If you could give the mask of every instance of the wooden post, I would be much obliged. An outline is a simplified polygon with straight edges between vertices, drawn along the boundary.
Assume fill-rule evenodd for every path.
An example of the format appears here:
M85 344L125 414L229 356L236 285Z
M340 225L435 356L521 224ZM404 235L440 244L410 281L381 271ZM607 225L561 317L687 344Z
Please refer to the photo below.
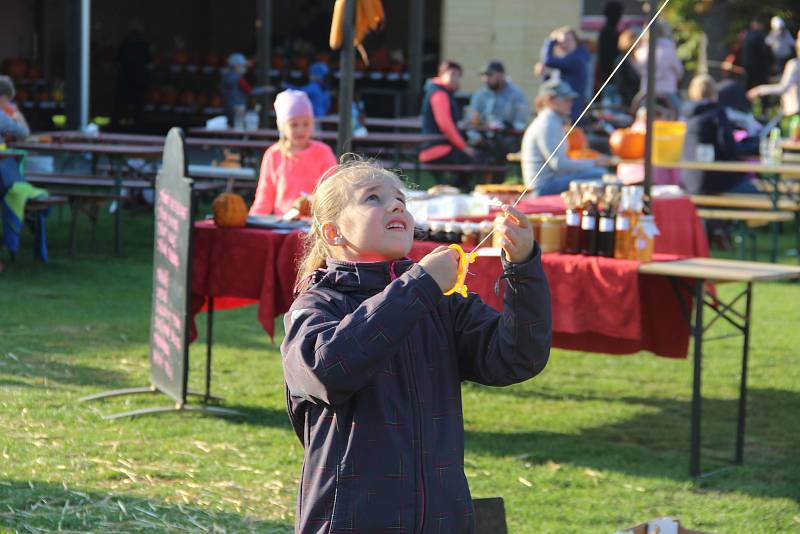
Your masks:
M272 32L272 0L259 0L258 3L256 27L257 31L257 44L258 64L257 79L259 85L269 85L271 80L270 76L272 52L271 46ZM269 119L270 97L270 93L265 93L258 98L261 105L260 122L262 128L266 128Z
M644 170L644 193L649 205L651 192L653 167L652 162L652 154L654 134L653 129L655 101L655 77L656 47L658 36L658 32L654 23L650 28L649 33L648 46L647 81L646 110L647 110L646 125L646 136ZM649 0L649 13L652 18L657 11L657 7L656 0Z
M416 115L419 113L420 97L423 81L423 67L422 63L423 57L424 25L424 0L411 0L409 3L410 7L409 28L409 43L408 52L409 78L407 91L406 112L407 115Z
M354 88L354 47L353 42L354 36L355 8L356 0L346 0L343 28L343 41L340 53L339 107L339 118L337 142L337 156L351 151L352 126L352 108Z

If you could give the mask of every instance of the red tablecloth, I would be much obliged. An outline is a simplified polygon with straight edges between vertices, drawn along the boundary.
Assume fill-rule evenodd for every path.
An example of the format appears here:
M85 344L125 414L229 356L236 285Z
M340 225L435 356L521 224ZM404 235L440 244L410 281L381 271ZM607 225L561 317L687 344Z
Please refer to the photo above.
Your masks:
M569 349L616 354L628 354L646 350L662 356L682 358L687 354L689 331L678 301L668 280L660 277L638 276L638 262L562 254L545 254L543 264L550 285L554 335L553 346ZM480 256L471 267L467 282L469 290L478 293L484 301L497 309L502 309L502 296L494 293L495 283L502 271L499 257ZM300 234L290 234L283 242L279 256L282 260L276 268L276 279L294 281L296 274L294 267L300 248ZM409 256L416 261L440 244L430 242L415 242ZM287 309L291 303L293 284L279 282L278 287L283 292L274 299ZM682 257L676 255L656 254L656 261L665 261ZM688 294L683 298L692 299Z
M551 289L554 327L554 346L582 351L627 354L645 350L667 357L686 357L689 331L672 288L665 278L638 275L637 262L558 254L545 254L543 262ZM208 296L213 296L216 309L258 302L258 320L270 335L274 335L274 319L290 307L296 271L295 266L300 243L299 233L286 234L256 229L219 229L210 222L202 222L195 225L193 276L193 315L202 310ZM662 232L656 242L657 259L666 260L665 253L680 256L708 256L708 247L702 227L691 202L685 198L656 200L653 209ZM499 308L502 300L494 294L494 284L502 269L498 258L481 256L473 266L466 284L489 304ZM554 197L544 197L545 201L520 203L524 211L554 211ZM415 242L410 257L418 259L437 245L429 242Z

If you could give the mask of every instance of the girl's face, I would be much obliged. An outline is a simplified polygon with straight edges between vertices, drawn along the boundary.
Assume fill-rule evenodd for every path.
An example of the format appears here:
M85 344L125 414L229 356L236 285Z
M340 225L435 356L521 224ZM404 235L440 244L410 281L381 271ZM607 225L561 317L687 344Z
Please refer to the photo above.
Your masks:
M284 123L283 130L283 134L293 147L301 148L306 148L310 140L313 128L313 118L306 116L297 116L291 118Z
M394 180L386 176L360 187L356 187L351 193L350 199L340 214L337 223L339 233L343 239L340 245L332 247L339 259L367 262L390 261L407 256L412 247L414 222L413 218L406 208L405 194L398 188Z

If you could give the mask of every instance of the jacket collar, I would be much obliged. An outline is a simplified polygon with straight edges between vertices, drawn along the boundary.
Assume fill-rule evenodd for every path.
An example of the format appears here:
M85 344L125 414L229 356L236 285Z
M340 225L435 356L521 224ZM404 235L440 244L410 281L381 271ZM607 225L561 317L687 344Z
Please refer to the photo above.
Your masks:
M400 276L413 266L414 262L407 258L390 262L352 262L327 258L327 270L322 271L318 283L331 286L341 290L349 289L373 292L382 291L391 281Z

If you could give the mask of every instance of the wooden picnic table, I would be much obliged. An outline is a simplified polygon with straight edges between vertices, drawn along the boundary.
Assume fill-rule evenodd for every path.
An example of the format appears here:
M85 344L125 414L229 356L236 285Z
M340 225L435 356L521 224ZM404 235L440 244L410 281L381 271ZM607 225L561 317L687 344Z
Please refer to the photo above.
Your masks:
M717 161L709 162L687 161L680 161L676 162L653 162L654 167L722 172L739 173L750 173L774 175L778 175L781 179L790 180L800 180L800 164L788 163L768 164L755 161Z
M800 278L800 267L779 264L705 258L692 258L669 262L653 262L639 266L639 274L667 277L681 302L685 319L689 325L694 342L693 388L691 410L690 455L690 476L700 476L701 418L701 405L702 401L701 384L703 347L705 331L718 319L723 319L743 335L740 388L734 464L742 464L743 457L746 410L747 372L751 326L752 298L752 285L759 282L795 279ZM745 289L727 303L720 300L718 293L708 290L707 282L721 283L736 282L746 284ZM694 311L691 299L684 299L684 289L694 295ZM734 306L744 297L744 311L737 311ZM707 322L703 320L705 310L711 311L713 319Z
M364 136L353 136L352 141L353 145L381 145L404 146L416 146L424 143L441 142L447 141L443 135L401 132L371 132ZM225 138L263 139L274 141L280 137L280 132L276 129L267 129L247 130L237 129L217 130L197 127L189 129L189 133L202 136ZM324 131L315 133L314 137L322 141L335 142L337 138L337 132Z
M114 143L62 142L15 142L10 144L14 149L35 152L64 153L89 153L95 156L106 156L111 163L115 185L115 192L118 196L122 194L123 172L127 159L132 158L157 160L161 158L163 150L163 140L161 145L145 145ZM121 254L121 208L119 205L115 211L115 233L114 250L116 255Z
M406 130L419 131L422 127L422 119L418 116L410 116L408 117L389 118L371 117L364 117L363 124L368 128L382 128L398 130ZM339 115L328 115L321 117L316 117L315 121L323 125L339 125Z
M793 151L800 151L800 140L792 140L786 139L788 140L784 140L780 143L780 147L784 150Z

